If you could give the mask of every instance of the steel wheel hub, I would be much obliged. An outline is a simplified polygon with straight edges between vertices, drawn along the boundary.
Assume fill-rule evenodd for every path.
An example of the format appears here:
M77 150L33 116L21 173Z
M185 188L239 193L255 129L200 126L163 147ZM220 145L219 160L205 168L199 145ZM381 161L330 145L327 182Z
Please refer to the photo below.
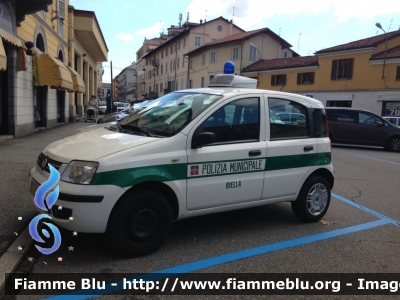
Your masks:
M127 226L127 230L128 234L132 236L135 239L145 239L151 237L157 230L159 223L159 218L155 211L150 208L146 207L141 207L134 210L131 215L128 221Z
M326 187L322 184L321 183L317 183L311 187L307 196L307 209L310 214L316 216L322 213L326 207L328 202L328 191Z

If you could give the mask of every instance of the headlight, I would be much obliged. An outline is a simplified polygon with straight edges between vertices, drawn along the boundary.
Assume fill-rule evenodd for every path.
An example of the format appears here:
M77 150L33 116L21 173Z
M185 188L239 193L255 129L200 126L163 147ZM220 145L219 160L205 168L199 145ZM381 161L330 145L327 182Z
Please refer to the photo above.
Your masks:
M67 182L79 184L90 184L91 180L93 177L99 165L97 162L77 161L71 161L61 176L61 180Z

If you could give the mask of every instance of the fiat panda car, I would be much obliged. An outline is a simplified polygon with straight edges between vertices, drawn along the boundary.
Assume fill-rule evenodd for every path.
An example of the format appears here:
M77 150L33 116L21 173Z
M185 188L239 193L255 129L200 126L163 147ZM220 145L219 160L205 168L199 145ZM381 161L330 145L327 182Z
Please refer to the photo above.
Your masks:
M208 88L175 91L159 98L157 104L134 112L120 121L78 132L51 144L43 150L30 174L32 193L49 178L49 167L46 161L60 172L59 189L60 193L55 206L48 212L56 225L72 231L95 233L106 233L111 245L125 255L141 255L150 253L160 247L170 233L174 221L184 218L281 202L291 202L293 212L301 221L314 222L322 218L328 210L334 179L334 171L331 161L331 150L324 107L320 101L299 95L255 89L258 80L227 74L214 76ZM304 122L297 124L286 124L275 117L278 111L297 112L305 117Z

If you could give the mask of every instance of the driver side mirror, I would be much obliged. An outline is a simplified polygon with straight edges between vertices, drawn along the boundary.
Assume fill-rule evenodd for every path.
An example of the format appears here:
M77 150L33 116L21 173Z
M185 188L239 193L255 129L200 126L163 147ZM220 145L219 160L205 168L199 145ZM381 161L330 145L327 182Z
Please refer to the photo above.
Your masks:
M379 127L383 126L384 124L384 123L380 121L376 121L376 126Z
M211 132L201 132L194 137L194 142L192 148L196 149L197 148L201 148L202 146L214 143L216 140L215 134Z

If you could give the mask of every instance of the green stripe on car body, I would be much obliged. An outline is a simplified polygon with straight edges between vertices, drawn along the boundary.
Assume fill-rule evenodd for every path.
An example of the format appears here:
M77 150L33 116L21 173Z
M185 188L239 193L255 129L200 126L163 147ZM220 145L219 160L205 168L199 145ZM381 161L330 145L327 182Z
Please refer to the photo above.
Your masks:
M179 164L157 165L123 169L96 173L91 181L91 185L115 185L121 187L126 187L133 186L146 181L156 181L161 182L200 178L216 176L221 176L259 172L258 170L207 175L201 176L188 176L188 166L210 164L225 163L241 161L247 161L254 160L254 158L249 159L231 160L185 163ZM311 166L328 165L331 161L331 152L324 153L304 154L272 157L261 157L258 159L266 160L265 168L261 172L270 171Z

